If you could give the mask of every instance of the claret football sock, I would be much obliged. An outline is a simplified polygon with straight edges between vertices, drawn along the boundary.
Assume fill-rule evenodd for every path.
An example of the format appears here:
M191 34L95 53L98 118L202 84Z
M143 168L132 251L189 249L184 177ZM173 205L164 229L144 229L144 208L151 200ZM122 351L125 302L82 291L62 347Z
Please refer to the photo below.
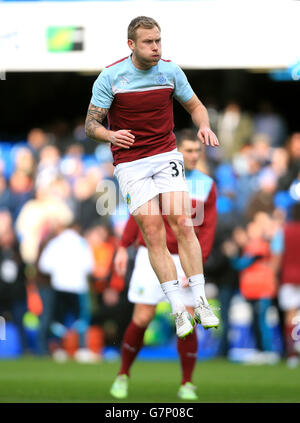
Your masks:
M177 349L179 354L182 372L182 385L186 383L192 381L192 373L193 373L197 358L197 350L198 348L196 331L192 331L194 332L190 334L184 339L177 338Z
M121 368L118 375L125 374L129 376L129 372L132 364L141 348L143 344L144 335L146 328L140 327L131 321L128 326L125 332L122 344L121 353Z

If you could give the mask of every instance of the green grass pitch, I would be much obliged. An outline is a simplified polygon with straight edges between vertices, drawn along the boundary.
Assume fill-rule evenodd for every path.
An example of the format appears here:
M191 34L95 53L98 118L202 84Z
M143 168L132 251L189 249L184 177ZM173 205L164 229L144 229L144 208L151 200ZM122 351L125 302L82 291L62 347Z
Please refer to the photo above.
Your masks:
M82 364L70 361L66 363L55 363L51 359L29 358L22 358L14 361L0 360L0 402L5 403L19 402L24 403L36 402L59 403L118 403L109 396L109 389L119 367L119 362L103 362L96 364ZM197 363L193 381L198 387L199 402L210 403L251 403L300 402L300 368L289 369L284 362L271 366L248 366L215 359L217 360L201 361ZM176 396L180 380L179 362L151 362L137 361L132 368L128 400L122 402L131 403L157 403L180 402Z

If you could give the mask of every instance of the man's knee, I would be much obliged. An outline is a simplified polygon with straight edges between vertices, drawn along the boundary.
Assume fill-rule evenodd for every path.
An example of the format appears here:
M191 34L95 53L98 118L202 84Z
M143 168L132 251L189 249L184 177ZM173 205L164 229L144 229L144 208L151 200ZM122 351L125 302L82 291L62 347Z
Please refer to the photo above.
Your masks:
M133 319L134 323L140 327L147 328L150 323L154 317L155 313L155 306L149 305L145 305L138 304L135 308L133 315Z
M161 246L164 242L165 237L164 236L164 228L159 224L155 224L151 223L149 224L144 224L142 229L144 237L148 247L152 247L154 248L158 246Z
M184 215L182 216L173 216L173 217L169 219L169 223L177 239L184 237L185 239L189 239L194 236L194 231L192 223L190 217Z

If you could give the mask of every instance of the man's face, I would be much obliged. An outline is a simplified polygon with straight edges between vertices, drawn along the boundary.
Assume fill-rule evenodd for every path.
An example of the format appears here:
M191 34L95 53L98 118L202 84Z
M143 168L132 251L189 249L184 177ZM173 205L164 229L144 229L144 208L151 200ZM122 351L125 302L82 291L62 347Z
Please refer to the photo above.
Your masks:
M183 154L185 169L187 170L191 170L195 169L196 166L200 156L201 147L200 145L200 141L184 140L183 139L181 146L177 149Z
M141 27L136 30L136 40L128 40L128 47L132 50L135 61L135 65L142 69L148 69L153 66L157 64L161 57L161 37L159 29L155 26L154 28L150 29L141 28Z

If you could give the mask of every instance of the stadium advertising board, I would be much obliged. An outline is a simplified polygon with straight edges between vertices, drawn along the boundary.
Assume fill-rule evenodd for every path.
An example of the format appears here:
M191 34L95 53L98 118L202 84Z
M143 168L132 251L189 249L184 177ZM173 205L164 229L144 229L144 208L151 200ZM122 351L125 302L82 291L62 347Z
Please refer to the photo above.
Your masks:
M300 13L300 2L289 0L238 1L234 0L185 0L169 1L165 0L139 1L55 1L17 2L0 0L0 67L1 71L71 71L97 72L108 64L129 54L126 39L127 25L133 17L143 14L151 16L158 20L162 28L163 48L164 57L170 58L184 68L195 69L218 69L222 68L271 69L286 68L299 61L298 35L297 30Z

